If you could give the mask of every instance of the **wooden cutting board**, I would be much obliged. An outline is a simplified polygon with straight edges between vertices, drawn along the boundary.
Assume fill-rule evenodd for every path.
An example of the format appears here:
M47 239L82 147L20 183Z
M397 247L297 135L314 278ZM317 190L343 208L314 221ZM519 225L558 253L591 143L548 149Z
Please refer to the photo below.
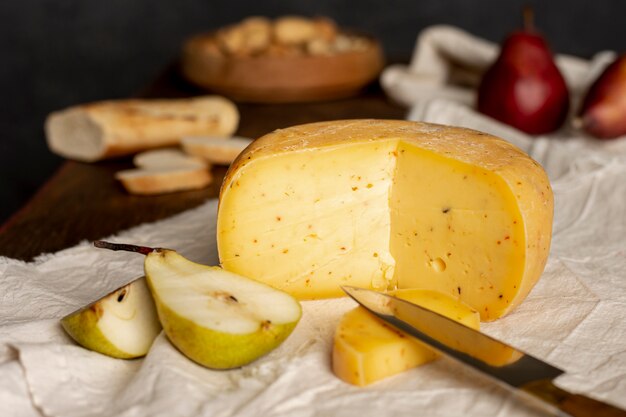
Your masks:
M95 240L142 223L155 221L197 206L209 199L217 197L223 176L226 171L226 167L215 167L213 173L216 180L208 189L147 197L128 195L113 178L114 171L132 167L132 161L128 158L89 164L67 161L44 185L29 202L0 228L0 255L28 261L41 253L54 252L77 244L83 240ZM305 123L337 119L372 118L403 119L407 110L388 101L378 85L373 85L359 95L348 99L311 103L289 104L247 104L237 103L241 114L241 120L237 135L255 138L275 129ZM178 71L178 65L172 65L140 93L139 97L152 98L171 98L207 94L183 80Z

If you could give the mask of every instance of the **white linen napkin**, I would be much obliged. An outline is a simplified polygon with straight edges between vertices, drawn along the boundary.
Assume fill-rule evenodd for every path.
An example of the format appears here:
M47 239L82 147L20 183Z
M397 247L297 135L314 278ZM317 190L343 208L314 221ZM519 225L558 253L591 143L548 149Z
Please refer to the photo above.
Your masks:
M426 414L436 416L533 415L505 391L457 365L441 360L365 388L352 387L335 378L329 368L333 331L341 315L354 305L347 298L303 303L304 315L293 335L278 349L263 359L236 371L212 371L193 364L172 347L163 335L158 338L146 358L130 361L113 359L79 348L63 333L57 319L141 273L142 259L139 255L94 249L87 242L29 263L0 257L0 415L23 416L199 416L321 416L328 415L351 416ZM626 270L626 141L599 144L574 138L539 138L516 142L546 166L554 188L556 204L553 247L545 273L528 298L511 316L482 326L485 331L568 371L557 381L561 386L626 406L626 281L623 275ZM119 234L113 240L175 248L194 261L213 264L217 262L214 239L216 202L212 200L198 208L160 222L144 225ZM487 120L461 105L436 100L424 108L423 119L478 127Z
M418 36L411 61L408 66L399 64L387 67L381 77L381 83L386 92L397 101L408 106L435 98L444 98L470 105L476 101L476 88L479 84L481 75L495 60L499 52L499 48L496 44L474 36L458 28L445 25L436 25L425 29ZM556 63L564 77L573 98L572 109L577 108L580 96L604 67L614 59L615 53L611 51L604 51L597 54L589 61L569 55L556 55Z
M523 416L538 415L504 390L483 377L444 358L364 388L353 387L334 377L329 366L333 332L342 314L355 304L346 298L303 303L303 317L291 337L273 353L236 371L213 371L194 364L173 348L164 335L159 336L145 359L116 360L78 347L60 328L58 319L142 273L142 256L96 249L86 241L75 247L27 263L0 257L0 416L134 416L361 416ZM555 193L555 218L553 244L546 271L527 299L511 314L497 322L483 324L484 331L566 370L567 374L556 380L563 388L593 396L626 407L626 175L626 139L603 143L580 137L569 131L535 139L474 112L469 106L436 95L420 101L409 113L409 118L470 127L491 132L510 140L545 166ZM124 231L109 240L173 248L196 263L217 264L215 239L216 201L212 200L197 208L165 220Z

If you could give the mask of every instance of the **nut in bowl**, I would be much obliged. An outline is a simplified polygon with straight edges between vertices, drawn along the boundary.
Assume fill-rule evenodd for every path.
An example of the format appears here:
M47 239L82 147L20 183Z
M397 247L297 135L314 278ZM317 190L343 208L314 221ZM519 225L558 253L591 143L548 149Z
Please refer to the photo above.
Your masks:
M353 95L376 78L384 65L383 53L379 43L371 37L342 30L331 20L326 18L309 18L291 16L279 18L273 21L262 17L251 17L237 24L223 28L217 31L192 37L184 45L182 59L182 73L188 80L202 87L228 96L236 100L254 102L303 102L342 98Z

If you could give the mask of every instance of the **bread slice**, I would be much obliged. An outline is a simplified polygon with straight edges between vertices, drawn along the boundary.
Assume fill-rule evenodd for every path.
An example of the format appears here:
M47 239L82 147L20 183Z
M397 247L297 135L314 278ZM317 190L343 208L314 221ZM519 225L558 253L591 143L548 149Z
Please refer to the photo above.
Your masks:
M166 167L168 168L134 169L117 172L115 176L122 184L129 193L144 195L168 193L172 192L204 188L211 183L212 179L210 171L205 167Z
M239 137L228 138L212 136L213 137L203 136L196 137L186 137L182 138L181 145L186 153L202 158L210 163L228 165L232 163L235 159L252 141L251 139Z
M45 128L48 145L51 151L63 157L89 162L111 157L135 153L139 151L178 144L182 136L211 135L230 135L236 130L239 120L239 114L236 106L229 100L219 96L206 96L188 99L162 100L120 100L99 102L77 106L53 113L46 119Z
M157 194L202 188L210 184L212 178L209 170L210 164L200 158L189 155L176 148L167 148L147 151L135 155L133 162L139 168L117 172L116 177L129 193L142 195Z
M165 149L160 149L145 151L138 154L133 158L133 162L136 167L145 169L158 168L173 168L192 167L197 168L210 166L204 159L190 155L177 148L163 148Z

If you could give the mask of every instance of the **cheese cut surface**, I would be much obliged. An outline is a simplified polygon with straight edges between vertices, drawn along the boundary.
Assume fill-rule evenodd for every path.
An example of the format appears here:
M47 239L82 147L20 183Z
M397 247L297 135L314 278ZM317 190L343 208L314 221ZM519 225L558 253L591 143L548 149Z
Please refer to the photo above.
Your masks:
M218 247L221 263L225 269L262 281L305 300L343 295L339 285L347 284L379 290L402 288L434 289L459 298L478 311L485 321L498 318L519 304L537 281L545 265L550 245L553 203L549 182L542 168L519 149L498 138L471 130L404 121L353 120L310 124L276 131L261 138L245 150L231 166L221 190L217 230Z
M397 263L397 279L399 288L428 288L459 296L488 319L493 315L500 316L515 296L524 272L525 252L525 240L524 227L514 195L500 176L483 168L463 163L421 149L412 144L400 142L398 149L397 174L391 194L390 207L394 220L391 225L391 253Z
M361 386L367 385L434 360L440 355L421 342L392 327L371 314L362 307L358 307L345 314L338 326L335 334L332 357L332 367L335 375L346 382ZM398 290L394 295L400 298L427 308L475 329L479 329L480 321L478 312L452 297L435 291L415 289Z
M296 152L283 155L278 162L273 157L259 160L252 175L235 180L231 192L249 198L245 205L238 198L223 199L220 207L219 232L221 262L227 270L237 271L242 275L261 280L302 299L339 296L338 284L345 283L384 290L392 286L394 261L389 252L390 213L388 207L388 197L395 165L393 157L380 157L395 152L396 143L392 140L323 149L317 152ZM346 164L348 153L352 159Z

